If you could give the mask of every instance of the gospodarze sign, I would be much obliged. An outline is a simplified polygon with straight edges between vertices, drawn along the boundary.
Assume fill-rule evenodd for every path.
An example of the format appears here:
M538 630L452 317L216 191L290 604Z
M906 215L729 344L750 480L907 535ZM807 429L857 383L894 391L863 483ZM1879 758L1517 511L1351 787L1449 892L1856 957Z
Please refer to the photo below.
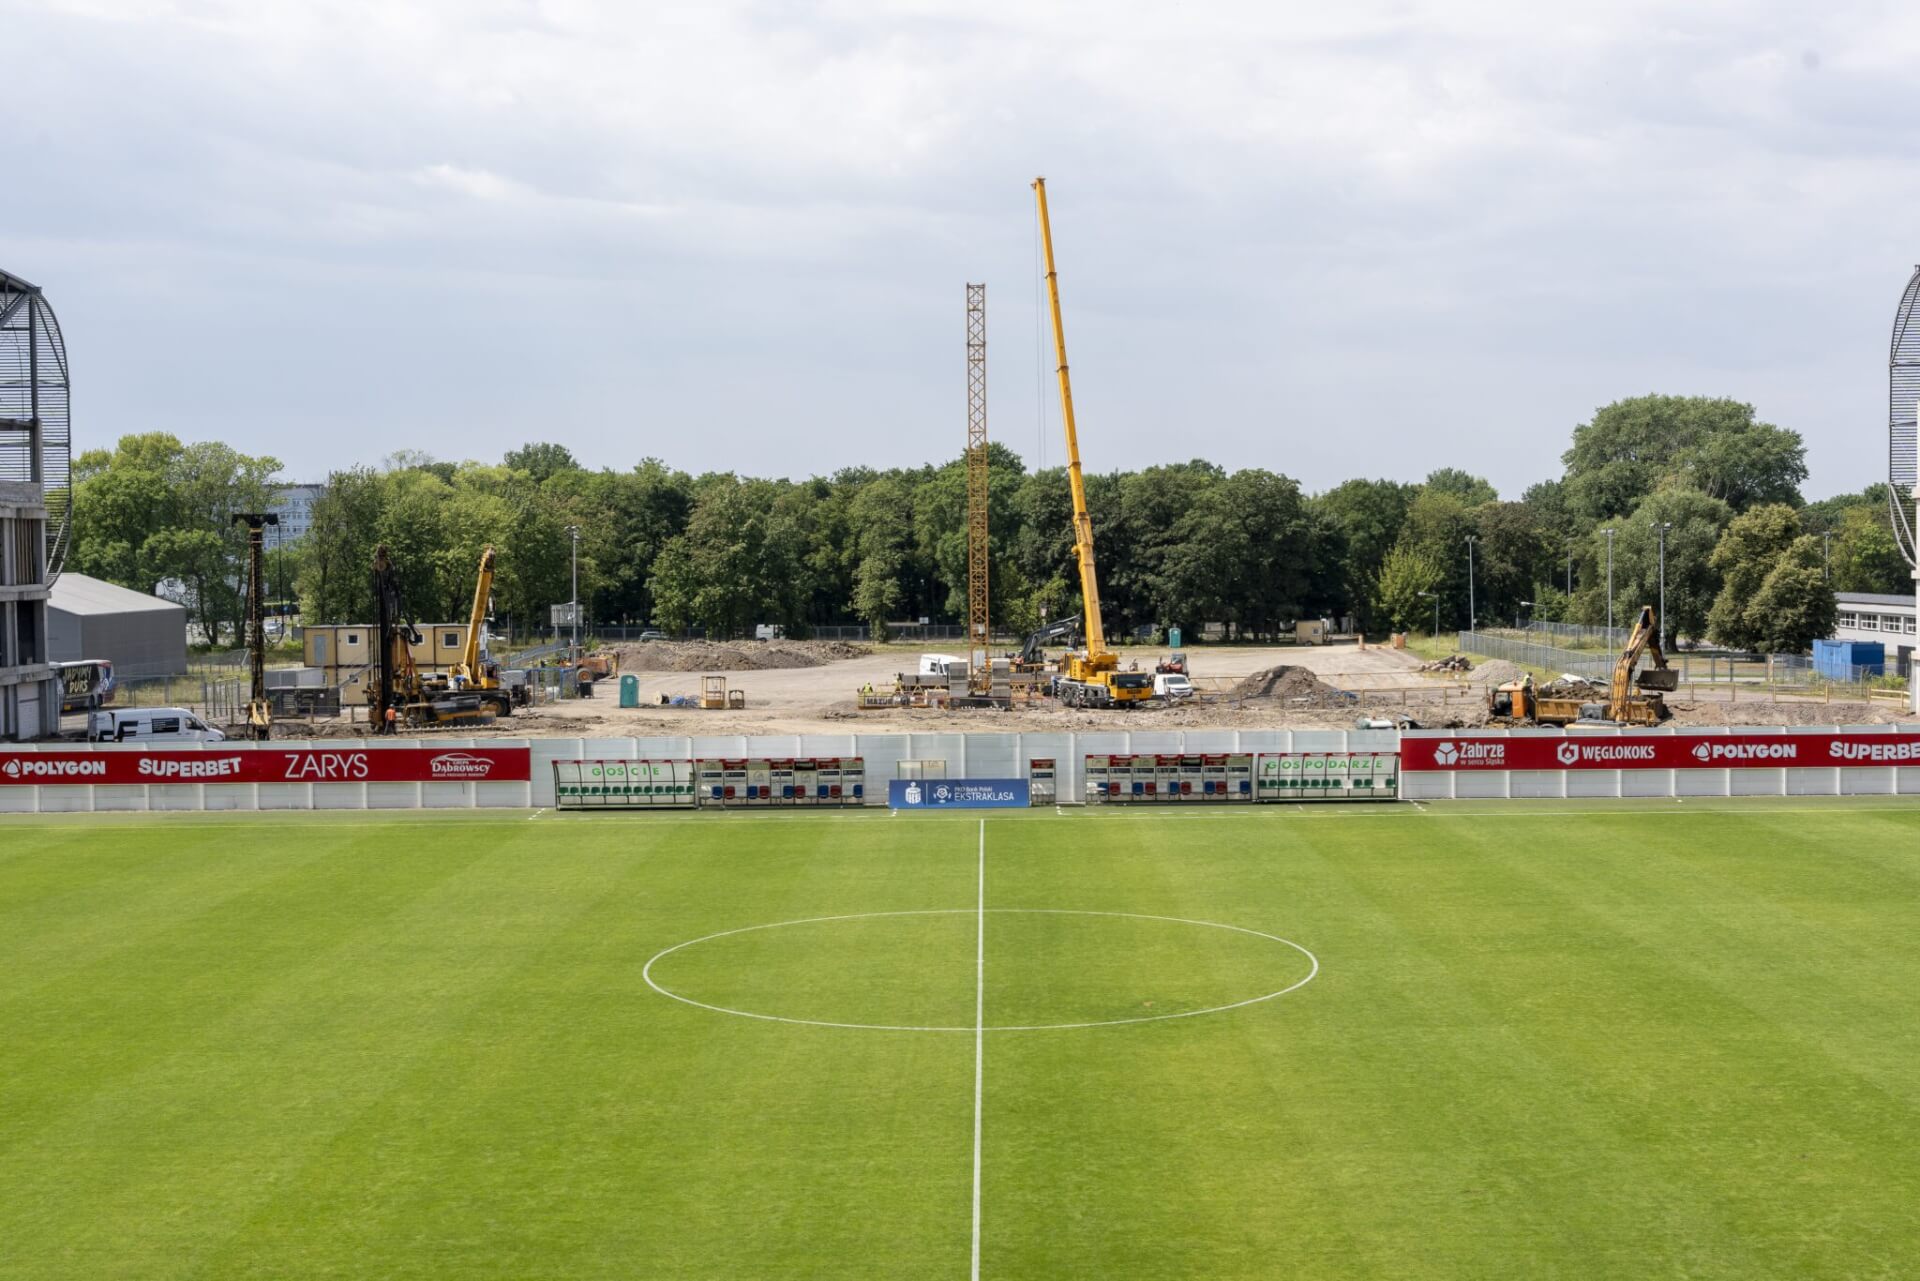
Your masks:
M945 780L896 780L889 782L889 806L894 809L931 808L1005 808L1026 807L1030 804L1029 781L1024 779Z
M1517 738L1463 735L1441 738L1403 738L1400 749L1403 770L1453 772L1619 769L1827 768L1920 765L1920 735L1892 733L1729 735L1728 736L1610 735Z
M530 749L526 747L435 749L311 749L92 751L0 753L0 786L390 782L524 782L530 779Z

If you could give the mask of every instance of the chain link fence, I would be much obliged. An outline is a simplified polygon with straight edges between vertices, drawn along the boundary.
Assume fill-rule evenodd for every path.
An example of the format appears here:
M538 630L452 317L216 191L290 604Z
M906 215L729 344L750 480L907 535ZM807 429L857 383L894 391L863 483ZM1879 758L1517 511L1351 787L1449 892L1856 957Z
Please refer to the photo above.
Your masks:
M1905 696L1907 679L1856 666L1843 678L1817 672L1810 656L1725 653L1684 653L1669 656L1670 667L1678 671L1681 688L1701 697L1808 700L1871 701L1877 696L1888 700ZM1610 681L1618 655L1535 643L1486 632L1458 632L1457 645L1464 652L1490 659L1504 660L1545 672L1549 679L1564 673L1602 682ZM1605 628L1592 628L1595 635L1606 636Z

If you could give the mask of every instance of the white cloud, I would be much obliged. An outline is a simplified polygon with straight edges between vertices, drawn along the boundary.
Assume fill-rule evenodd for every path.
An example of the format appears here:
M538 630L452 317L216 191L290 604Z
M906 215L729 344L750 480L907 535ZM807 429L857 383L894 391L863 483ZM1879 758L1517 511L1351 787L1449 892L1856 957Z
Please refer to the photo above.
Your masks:
M1510 491L1553 471L1570 427L1606 400L1655 388L1740 395L1810 438L1818 491L1862 484L1876 472L1885 324L1918 246L1911 235L1920 17L1867 4L1625 3L1562 12L1526 4L765 3L23 3L0 0L29 127L0 136L0 172L25 177L0 245L0 261L55 291L89 387L82 435L167 424L279 451L307 471L404 441L442 454L485 453L546 433L616 465L653 452L687 465L801 470L942 456L957 450L960 283L990 281L994 417L1003 437L1035 454L1032 242L1027 179L1048 172L1090 466L1116 466L1200 452L1329 484L1353 472L1476 467ZM355 364L378 369L343 411L333 389ZM194 324L155 324L156 309L190 312ZM260 442L261 423L299 425Z

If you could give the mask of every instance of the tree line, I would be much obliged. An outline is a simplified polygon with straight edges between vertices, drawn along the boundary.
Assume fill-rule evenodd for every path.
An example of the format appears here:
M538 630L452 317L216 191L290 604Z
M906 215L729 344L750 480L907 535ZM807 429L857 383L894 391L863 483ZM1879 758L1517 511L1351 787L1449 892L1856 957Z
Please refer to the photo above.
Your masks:
M1575 429L1559 473L1507 501L1471 470L1445 467L1416 482L1355 479L1313 495L1288 476L1257 468L1229 471L1203 459L1086 477L1108 630L1220 623L1243 635L1269 634L1302 618L1351 615L1366 632L1418 629L1468 626L1470 609L1483 626L1532 618L1605 623L1609 551L1616 623L1658 596L1658 543L1664 532L1670 628L1740 646L1801 650L1832 627L1832 590L1911 591L1888 521L1885 486L1807 504L1803 442L1796 432L1757 420L1753 407L1723 399L1647 395L1609 405ZM307 536L278 554L269 574L311 622L355 622L373 617L368 567L376 544L389 545L414 615L439 621L465 617L482 546L499 549L495 614L523 631L544 630L551 605L570 599L575 532L582 608L595 621L735 636L772 622L797 635L826 624L962 620L966 603L965 461L883 470L856 466L800 480L684 472L649 458L627 469L583 467L563 445L536 441L493 463L440 461L412 451L329 474ZM238 637L245 544L226 519L269 502L278 461L148 433L76 460L74 569L145 591L184 591L208 640ZM991 446L992 596L996 626L1018 633L1080 610L1065 469L1028 470L1013 452Z

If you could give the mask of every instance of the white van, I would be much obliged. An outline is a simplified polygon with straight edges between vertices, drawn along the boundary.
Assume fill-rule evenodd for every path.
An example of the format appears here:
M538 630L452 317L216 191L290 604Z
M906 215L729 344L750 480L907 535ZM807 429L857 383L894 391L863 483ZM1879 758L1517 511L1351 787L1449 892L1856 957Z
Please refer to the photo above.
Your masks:
M919 674L922 676L949 677L949 667L956 665L964 665L967 660L955 656L936 654L921 654L919 661Z
M1171 700L1189 698L1195 694L1195 689L1187 675L1180 673L1157 673L1154 677L1154 685L1153 692L1155 697Z
M785 639L784 626L773 624L760 624L755 626L755 640L770 642Z
M88 739L95 742L206 742L225 741L226 734L209 725L189 710L180 708L142 708L138 709L96 711L88 717Z

